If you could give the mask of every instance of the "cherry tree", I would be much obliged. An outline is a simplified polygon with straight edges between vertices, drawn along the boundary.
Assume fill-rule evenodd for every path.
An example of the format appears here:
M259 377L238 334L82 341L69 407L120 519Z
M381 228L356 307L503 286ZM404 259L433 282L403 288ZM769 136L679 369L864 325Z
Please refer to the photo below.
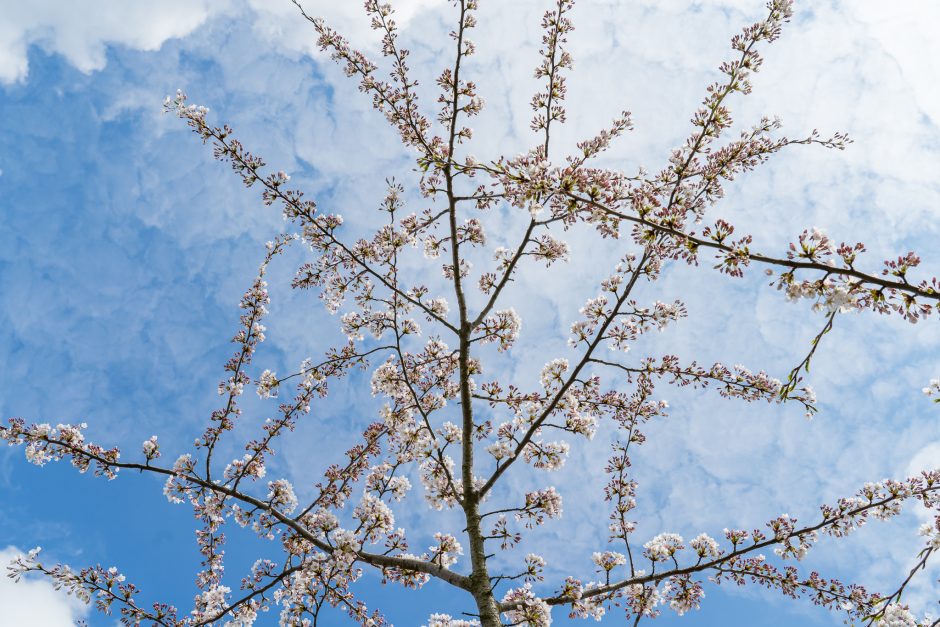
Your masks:
M156 434L131 453L89 442L83 424L33 424L15 417L0 432L7 444L21 446L34 465L67 459L77 468L113 480L123 468L165 478L164 498L193 508L202 563L192 610L151 602L115 568L48 565L34 549L9 566L13 579L36 572L128 625L253 625L267 611L285 625L313 625L325 607L339 608L360 625L386 624L382 609L368 605L356 583L370 570L389 585L420 588L434 578L467 594L465 615L431 614L428 626L549 625L554 615L638 622L671 611L682 615L701 607L707 585L758 585L843 613L852 624L900 627L940 623L916 620L901 595L940 547L940 469L930 467L917 476L872 482L822 507L812 521L774 515L758 528L684 538L667 530L651 538L637 536L639 490L630 458L644 442L646 425L667 415L660 387L707 388L730 400L797 404L809 417L817 411L814 391L806 384L809 363L842 313L853 311L898 316L912 323L935 315L940 288L937 278L914 278L920 259L910 252L877 264L866 259L864 244L839 242L815 227L796 234L788 250L761 252L753 238L711 215L726 182L761 165L777 152L801 144L841 150L850 140L843 134L782 137L778 120L767 118L733 136L730 103L751 91L749 79L761 67L760 49L777 39L793 13L790 0L770 0L763 18L732 38L730 55L691 120L691 133L655 171L630 173L594 166L595 159L632 127L628 111L578 145L576 154L553 152L552 131L567 120L565 80L573 59L566 46L574 0L552 0L543 17L541 55L534 73L543 86L531 99L534 146L525 154L478 159L470 155L471 121L485 105L463 62L474 53L477 0L454 0L453 54L430 96L413 78L390 4L367 0L364 7L381 39L384 71L336 31L292 0L318 37L318 43L372 101L416 159L417 193L430 208L408 212L409 189L391 179L380 192L374 232L360 238L348 236L341 215L324 210L236 138L233 128L213 125L207 108L189 103L182 91L165 101L165 110L179 118L269 206L279 206L290 228L269 242L257 274L241 301L241 323L218 390L221 400L192 451L165 455ZM763 271L783 298L820 311L822 324L809 348L781 378L743 365L701 364L673 354L635 354L641 336L668 328L688 315L684 303L668 294L650 298L658 279L678 263L736 278ZM357 368L371 371L371 394L384 402L356 444L315 477L314 497L303 501L289 479L270 479L266 470L282 439L317 412L317 403ZM527 264L579 264L596 287L594 296L571 311L567 351L546 359L538 384L501 377L524 326L510 302L515 278ZM894 519L908 502L933 510L914 566L891 591L877 592L800 568L800 561L819 541L843 538L871 519ZM286 374L255 366L256 351L265 339L268 264L289 246L305 246L310 260L297 269L292 287L317 293L348 339ZM523 554L518 545L538 548L540 531L562 515L564 494L552 487L551 473L562 473L571 447L591 447L598 428L617 432L605 471L595 486L607 502L606 541L567 577L549 555ZM238 580L223 572L226 531L268 539L281 553L279 561L260 559ZM460 534L439 532L413 547L395 512L417 510L461 517ZM615 243L622 254L612 259L573 260L564 236L576 228ZM487 226L501 213L515 216L511 247L488 247ZM270 404L274 416L257 422L243 415L239 399L251 388ZM260 425L235 459L223 458L237 423ZM521 492L506 487L509 476L530 486ZM940 402L940 379L923 390Z

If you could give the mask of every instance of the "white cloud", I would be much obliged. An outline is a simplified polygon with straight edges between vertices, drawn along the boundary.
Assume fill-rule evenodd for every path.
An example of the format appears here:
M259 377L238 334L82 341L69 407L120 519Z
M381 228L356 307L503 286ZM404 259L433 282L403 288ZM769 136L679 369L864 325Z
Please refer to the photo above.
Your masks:
M228 5L228 1L194 0L168 0L160 2L113 0L34 0L27 2L0 0L0 12L3 16L0 26L0 82L9 83L25 79L28 73L28 48L35 44L48 53L59 53L78 69L86 73L102 69L106 62L107 46L120 45L141 50L157 50L168 39L187 35L204 23L212 11L217 12Z
M247 0L247 4L257 13L254 27L280 48L307 51L312 51L317 37L310 24L300 18L298 10L290 0ZM363 3L358 1L342 2L325 2L321 0L300 0L304 10L312 17L322 17L332 27L351 40L355 47L376 48L377 38L371 34L370 21L363 9ZM406 26L410 20L423 11L446 4L445 0L398 0L393 3L395 11L395 20L400 27Z
M923 446L913 457L907 468L907 473L912 475L926 468L936 468L940 462L940 441L934 441Z
M309 25L298 19L296 7L288 0L166 0L159 2L140 0L34 0L28 3L15 0L0 0L0 13L5 17L0 23L0 83L12 83L24 80L29 72L28 56L30 47L35 46L50 54L59 54L79 70L88 73L105 67L108 46L126 46L132 50L156 51L169 39L187 36L214 16L231 12L236 7L249 6L254 12L254 26L282 50L312 50L315 40ZM311 14L327 18L330 23L353 38L359 38L368 32L368 20L364 18L360 2L307 3ZM423 10L443 0L403 0L396 3L397 19L401 26ZM375 42L362 45L375 48Z
M75 621L88 614L88 606L61 590L56 590L48 580L26 577L15 584L4 572L0 579L0 608L2 608L2 624L6 627L74 627ZM23 552L12 546L0 550L0 563L3 567Z
M899 72L913 89L918 107L936 123L940 121L940 88L935 81L923 80L927 76L937 76L940 71L940 43L926 24L936 24L940 18L940 5L930 2L918 2L908 10L900 11L886 3L870 1L859 2L855 8L859 21L865 25L872 37L882 45L886 54L893 58Z

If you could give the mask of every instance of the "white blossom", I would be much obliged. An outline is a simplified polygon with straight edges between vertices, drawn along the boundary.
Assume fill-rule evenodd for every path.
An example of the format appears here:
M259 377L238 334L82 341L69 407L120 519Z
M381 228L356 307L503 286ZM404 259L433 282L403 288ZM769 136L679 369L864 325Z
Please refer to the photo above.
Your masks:
M680 535L673 533L663 533L656 536L645 544L644 547L649 558L654 561L665 561L673 556L676 552L682 548L683 539Z
M284 513L288 514L294 511L298 505L298 501L291 484L285 479L280 479L268 483L269 493L268 491L267 499L275 508Z
M874 623L880 627L918 627L916 620L907 607L898 603L893 603L886 606L883 615Z
M620 553L611 551L606 551L602 552L593 552L592 559L597 566L604 571L608 572L621 565L625 565L627 562L626 556Z
M712 538L706 534L702 533L689 541L689 546L696 551L699 557L718 557L721 553L718 543Z

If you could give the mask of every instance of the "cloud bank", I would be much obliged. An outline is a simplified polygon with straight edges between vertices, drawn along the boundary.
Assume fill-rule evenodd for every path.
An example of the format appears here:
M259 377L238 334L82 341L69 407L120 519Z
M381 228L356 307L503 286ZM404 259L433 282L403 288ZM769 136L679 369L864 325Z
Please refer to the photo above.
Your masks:
M90 608L73 597L64 595L61 591L55 590L49 581L36 579L24 579L16 583L3 575L0 579L0 608L2 608L2 619L4 627L74 627L75 621L87 615ZM24 553L12 545L0 550L0 565L5 565Z

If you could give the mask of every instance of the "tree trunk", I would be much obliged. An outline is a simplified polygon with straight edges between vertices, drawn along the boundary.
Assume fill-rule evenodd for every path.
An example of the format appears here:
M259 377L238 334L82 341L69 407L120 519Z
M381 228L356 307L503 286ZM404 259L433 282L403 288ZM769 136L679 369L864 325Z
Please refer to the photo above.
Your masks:
M483 627L498 627L502 625L496 600L493 595L491 581L488 571L484 542L481 531L481 521L475 494L463 504L467 522L467 533L470 544L470 555L472 568L471 581L471 592L477 605L480 621Z

